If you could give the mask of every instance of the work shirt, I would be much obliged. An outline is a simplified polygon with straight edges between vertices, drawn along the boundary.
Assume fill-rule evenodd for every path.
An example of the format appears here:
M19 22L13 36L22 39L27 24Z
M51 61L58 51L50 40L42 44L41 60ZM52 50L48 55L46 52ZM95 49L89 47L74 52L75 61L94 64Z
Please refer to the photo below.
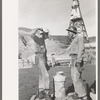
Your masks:
M75 38L73 40L69 48L69 55L77 55L77 58L80 58L83 54L85 49L84 46L84 42L83 35L81 34L77 34Z
M40 38L34 34L38 33L36 32L40 32L36 30L34 31L33 32L33 33L31 37L32 37L33 41L32 45L34 46L33 49L34 54L35 53L39 53L46 52L45 40L42 38Z

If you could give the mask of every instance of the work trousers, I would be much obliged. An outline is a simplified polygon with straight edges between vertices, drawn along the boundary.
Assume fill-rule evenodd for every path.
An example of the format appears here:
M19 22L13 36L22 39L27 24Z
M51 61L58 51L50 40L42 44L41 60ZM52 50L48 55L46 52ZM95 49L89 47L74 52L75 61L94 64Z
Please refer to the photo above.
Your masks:
M76 61L77 55L71 55L71 77L73 82L75 93L79 94L78 95L78 97L83 97L87 95L86 88L83 83L82 79L81 78L82 71L79 71L79 68L76 67L79 67L75 64L78 63ZM83 67L83 65L82 67L80 63L80 68Z
M44 89L42 90L49 89L49 84L50 80L49 82L49 76L48 72L46 68L47 63L46 54L47 53L43 52L41 53L37 53L36 55L36 59L38 67L39 73L39 89Z

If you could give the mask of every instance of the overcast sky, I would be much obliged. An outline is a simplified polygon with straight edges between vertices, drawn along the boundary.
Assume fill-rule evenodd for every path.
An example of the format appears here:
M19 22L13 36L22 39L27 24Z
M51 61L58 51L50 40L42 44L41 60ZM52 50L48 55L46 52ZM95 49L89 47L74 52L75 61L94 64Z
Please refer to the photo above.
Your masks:
M67 35L66 27L67 29L69 24L71 12L72 0L19 0L19 27L23 27L32 28L32 29L38 27L44 27L48 28L51 32L50 34ZM84 21L87 31L89 36L95 36L96 34L96 0L79 0L80 4L81 11Z

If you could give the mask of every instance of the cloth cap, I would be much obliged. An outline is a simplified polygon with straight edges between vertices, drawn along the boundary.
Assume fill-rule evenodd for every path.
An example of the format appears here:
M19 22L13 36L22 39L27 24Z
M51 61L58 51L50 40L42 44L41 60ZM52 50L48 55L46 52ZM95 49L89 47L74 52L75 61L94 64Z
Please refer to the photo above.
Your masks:
M73 26L72 26L67 29L65 30L72 32L76 34L77 32L77 28Z

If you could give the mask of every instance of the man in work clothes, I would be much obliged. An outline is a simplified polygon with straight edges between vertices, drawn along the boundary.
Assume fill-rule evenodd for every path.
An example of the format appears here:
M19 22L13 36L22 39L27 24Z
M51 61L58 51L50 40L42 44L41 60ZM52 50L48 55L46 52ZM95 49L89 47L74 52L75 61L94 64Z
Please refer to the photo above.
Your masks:
M49 79L49 75L46 68L47 68L47 58L46 54L47 52L45 44L45 39L49 38L48 37L49 30L37 29L32 35L32 39L34 40L35 44L36 51L35 51L37 62L38 67L39 71L39 96L38 94L40 100L41 99L45 98L45 93L49 94L48 93L50 92L49 88L50 90L49 85L49 81L50 83Z
M71 57L71 77L73 82L75 93L75 95L73 95L73 99L76 98L76 99L87 100L87 94L85 86L84 87L83 82L81 78L83 63L82 55L84 54L84 48L85 50L84 46L84 42L83 35L80 31L78 34L76 27L72 26L70 27L68 27L70 28L66 30L69 32L70 38L74 38L73 39L70 46L67 50L69 54Z
M49 75L46 68L47 66L47 58L46 54L47 52L45 44L45 39L49 38L48 37L49 31L50 30L46 29L45 30L41 28L37 28L33 30L32 30L30 34L30 35L33 40L33 47L34 45L33 50L34 48L33 52L34 50L36 57L35 55L36 59L35 57L36 61L36 63L38 67L39 73L39 87L38 94L35 98L39 97L37 98L41 99L45 98L46 94L48 95L50 91L49 88L50 90L49 85L49 81L50 83L49 79Z
M51 63L52 67L55 67L56 61L54 55L56 54L51 54Z

